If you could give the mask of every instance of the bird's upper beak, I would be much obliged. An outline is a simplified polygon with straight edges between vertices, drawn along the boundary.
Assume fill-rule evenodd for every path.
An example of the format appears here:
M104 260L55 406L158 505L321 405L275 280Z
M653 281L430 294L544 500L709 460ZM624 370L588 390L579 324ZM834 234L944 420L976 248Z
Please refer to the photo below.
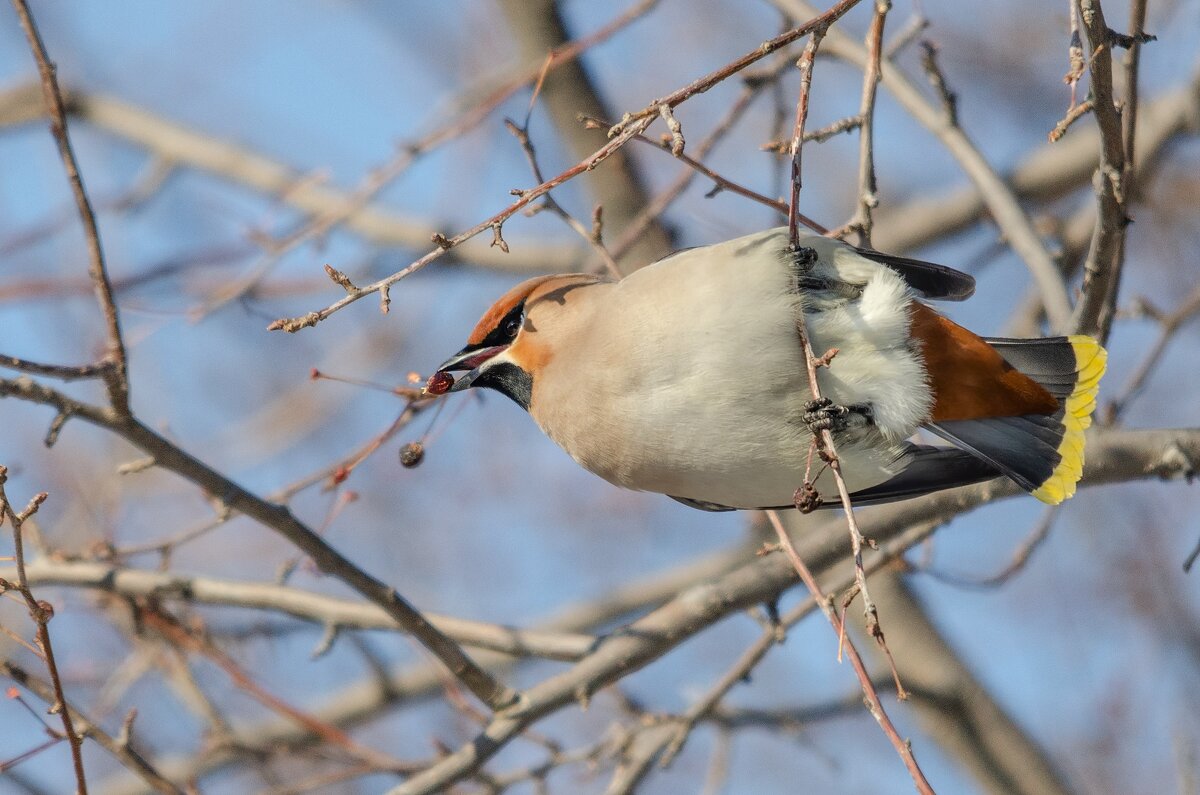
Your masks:
M438 368L436 372L446 372L467 371L466 375L456 379L454 383L447 392L455 392L469 388L482 372L484 364L498 354L507 349L507 345L480 348L472 346L465 348L448 359Z

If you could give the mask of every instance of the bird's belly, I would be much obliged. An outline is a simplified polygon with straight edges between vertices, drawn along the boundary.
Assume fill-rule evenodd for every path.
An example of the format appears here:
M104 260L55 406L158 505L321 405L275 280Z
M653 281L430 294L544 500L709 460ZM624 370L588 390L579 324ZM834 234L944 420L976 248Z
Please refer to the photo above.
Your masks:
M788 506L808 473L827 500L836 499L836 487L827 468L812 449L813 438L803 420L804 405L811 397L806 380L791 375L765 387L761 379L742 378L734 370L732 379L714 376L705 390L678 380L636 393L636 397L590 406L586 411L588 430L565 437L551 425L544 429L583 466L615 485L738 508ZM880 484L895 474L896 449L870 430L858 439L846 437L839 448L849 488L853 491Z
M626 464L598 474L619 485L738 508L760 508L792 505L796 490L809 478L826 500L836 500L837 491L832 476L813 448L811 434L797 432L793 426L771 428L757 424L763 435L749 435L732 445L713 439L698 439L703 433L700 427L691 426L691 444L682 450L668 443L658 445L660 455L639 459L625 459ZM882 483L897 473L890 445L852 443L847 438L839 449L849 490L855 491Z

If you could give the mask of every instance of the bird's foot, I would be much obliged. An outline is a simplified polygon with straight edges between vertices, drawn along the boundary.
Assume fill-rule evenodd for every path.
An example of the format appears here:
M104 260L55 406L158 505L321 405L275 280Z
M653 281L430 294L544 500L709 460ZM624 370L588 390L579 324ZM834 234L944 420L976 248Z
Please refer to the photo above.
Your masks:
M836 433L855 427L869 424L871 417L871 411L869 406L865 404L842 405L834 404L829 398L823 397L806 402L804 409L803 420L815 436L826 430Z

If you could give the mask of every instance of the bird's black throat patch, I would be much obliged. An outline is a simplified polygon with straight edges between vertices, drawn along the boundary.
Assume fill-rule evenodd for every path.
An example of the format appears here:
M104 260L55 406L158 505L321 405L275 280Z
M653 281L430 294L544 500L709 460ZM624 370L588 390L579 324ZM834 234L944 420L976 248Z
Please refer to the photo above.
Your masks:
M473 382L472 387L484 387L492 389L505 395L528 411L530 406L532 394L532 376L512 362L501 362L484 370Z

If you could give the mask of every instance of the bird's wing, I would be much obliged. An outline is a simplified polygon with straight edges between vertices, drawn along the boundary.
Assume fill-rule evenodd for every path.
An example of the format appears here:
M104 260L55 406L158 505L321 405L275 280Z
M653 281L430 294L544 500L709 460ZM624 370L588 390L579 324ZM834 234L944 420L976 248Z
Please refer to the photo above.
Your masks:
M682 497L667 495L672 499L686 506L700 510L711 512L726 512L739 510L735 508L705 501Z
M880 484L854 492L850 496L855 506L880 504L909 498L940 490L972 484L1000 476L1001 472L997 467L964 450L939 446L909 444L906 454L910 462L899 474Z
M849 494L854 505L859 507L887 503L910 498L945 489L963 486L995 478L1004 474L998 467L963 449L907 443L903 456L908 462L903 471L883 483ZM697 509L714 512L739 510L728 506L688 498L672 497L676 501ZM788 510L795 505L763 506L758 510ZM839 500L827 500L819 507L832 508L841 506Z
M908 285L928 300L960 301L970 297L975 289L975 279L970 275L948 267L923 261L886 254L869 249L857 248L857 254L887 267L899 274Z

